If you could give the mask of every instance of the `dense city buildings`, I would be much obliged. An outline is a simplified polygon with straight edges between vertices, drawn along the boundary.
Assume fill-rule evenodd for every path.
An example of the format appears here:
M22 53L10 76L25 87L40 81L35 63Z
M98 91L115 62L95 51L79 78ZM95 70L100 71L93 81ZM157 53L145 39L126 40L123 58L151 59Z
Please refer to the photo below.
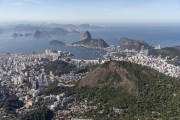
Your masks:
M38 105L36 104L42 103L46 105L52 111L56 112L56 116L57 120L66 117L71 118L75 117L74 114L78 115L92 110L97 109L97 106L92 105L85 100L79 103L74 100L74 96L70 94L69 95L65 92L58 93L52 94L46 91L50 87L54 85L56 87L69 88L73 88L79 80L80 80L88 74L88 71L84 71L78 72L74 70L68 72L63 74L57 75L52 71L46 71L46 65L50 62L57 61L64 64L65 63L69 64L80 70L85 70L86 67L95 65L96 64L102 64L108 61L112 60L123 61L127 61L150 67L166 75L173 77L180 78L180 67L167 63L165 58L158 57L148 56L148 50L142 48L142 51L130 50L119 50L120 46L116 47L114 45L104 49L108 52L103 59L93 60L84 60L74 59L74 57L71 53L67 52L47 50L43 52L39 52L26 54L4 54L0 55L0 87L8 87L12 93L17 96L19 100L23 101L24 104L22 108L16 109L16 113L20 115L32 110ZM5 118L7 117L3 110L1 108L0 115ZM122 56L123 53L126 56Z

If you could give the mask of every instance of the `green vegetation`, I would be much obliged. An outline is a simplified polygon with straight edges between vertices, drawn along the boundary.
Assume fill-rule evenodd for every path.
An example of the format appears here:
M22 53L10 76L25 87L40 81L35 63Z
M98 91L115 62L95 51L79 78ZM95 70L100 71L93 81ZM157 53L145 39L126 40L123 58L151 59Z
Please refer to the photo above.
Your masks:
M6 113L11 114L15 114L15 110L22 107L23 106L23 102L18 99L19 98L14 95L15 94L10 94L11 91L10 90L6 88L0 87L0 108L3 108Z
M5 112L10 113L14 113L15 109L21 108L23 106L23 102L19 100L16 96L9 96L3 104L5 104L3 106L5 110Z
M19 118L16 120L52 120L54 115L52 111L47 108L47 107L43 105L44 106L41 106L38 108L23 115Z
M173 119L180 119L180 80L175 78L169 77L154 70L150 68L128 62L116 62L114 61L119 68L125 68L128 73L127 74L132 84L123 86L115 87L109 84L101 88L97 87L91 87L87 86L83 87L77 89L76 99L80 101L87 99L88 101L92 101L94 105L98 106L98 108L89 112L83 115L96 119L105 119L103 120L110 119L132 119L130 120L137 119L168 119L166 120ZM118 108L120 112L115 114L113 107ZM108 67L109 61L103 65L101 65L103 68ZM116 76L113 76L113 80L120 77ZM133 87L133 90L129 91L129 87ZM101 113L99 111L105 111ZM99 84L101 83L96 83Z
M73 93L73 89L75 88L70 88L63 86L58 86L58 81L56 81L52 83L44 90L43 94L44 93L46 95L51 95L49 94L55 95L63 93L65 93L65 95L72 95Z
M180 51L178 50L174 47L166 47L164 48L155 50L152 55L157 56L162 56L160 57L165 58L166 56L170 57L168 59L171 61L168 61L168 63L176 65L180 65L180 61L179 63L180 59ZM175 60L170 60L173 59ZM175 58L177 59L174 59Z
M173 58L177 56L180 56L180 51L179 51L173 47L164 47L166 48L158 49L156 50L153 55L157 55L155 56L161 55L163 57L170 56L168 57Z
M63 61L52 61L54 62L49 62L49 63L45 65L45 72L49 74L50 72L51 70L55 76L56 75L60 76L61 74L65 74L70 72L71 71L75 70L76 68L76 66Z
M107 78L105 74L104 76L105 79L94 80L94 82L89 86L79 86L75 88L70 88L62 86L58 86L58 81L51 83L43 92L44 95L57 94L63 93L67 96L74 94L77 102L88 100L90 105L97 106L97 108L83 114L83 117L87 118L91 118L99 120L107 120L111 119L116 120L138 120L136 119L145 120L176 120L180 119L180 79L173 78L165 75L159 72L148 67L143 66L133 63L127 62L123 62L111 61L105 63L101 65L96 65L91 68L91 71L101 70L105 73L111 73ZM9 115L8 117L13 118L11 115L18 108L22 107L23 103L14 95L10 93L9 89L5 88L0 88L0 107L4 109ZM31 111L17 118L17 120L49 120L53 119L54 113L45 106L39 106ZM72 65L65 62L59 61L55 61L49 63L46 67L46 72L51 71L59 75L65 72L69 72L74 69L77 72L88 71L89 68L82 69L82 71L77 71L76 67ZM101 71L98 74L102 75Z

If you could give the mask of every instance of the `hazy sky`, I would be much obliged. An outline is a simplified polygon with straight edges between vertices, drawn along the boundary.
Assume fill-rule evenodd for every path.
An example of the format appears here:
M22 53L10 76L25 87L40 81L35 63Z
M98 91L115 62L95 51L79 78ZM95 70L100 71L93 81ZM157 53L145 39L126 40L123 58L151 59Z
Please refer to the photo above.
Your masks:
M130 23L128 22L137 23L145 22L152 23L180 23L180 0L0 0L0 21L17 21L21 20L36 21L55 21L65 23L123 23L121 22Z

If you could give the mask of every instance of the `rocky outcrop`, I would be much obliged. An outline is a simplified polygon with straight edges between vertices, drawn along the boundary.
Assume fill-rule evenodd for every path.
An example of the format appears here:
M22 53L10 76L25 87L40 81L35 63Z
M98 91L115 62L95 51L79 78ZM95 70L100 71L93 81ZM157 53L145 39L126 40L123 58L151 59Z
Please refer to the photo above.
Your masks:
M75 44L88 46L93 47L98 47L105 48L109 46L103 39L92 39L91 35L89 31L87 31L82 34L84 35L82 35L80 40L82 41L71 43L74 45Z
M89 46L94 47L101 47L105 48L109 46L103 39L94 39L90 41Z
M86 40L90 40L88 41L92 40L91 35L89 32L90 31L87 31L82 34L84 35L82 35L80 40L82 41Z

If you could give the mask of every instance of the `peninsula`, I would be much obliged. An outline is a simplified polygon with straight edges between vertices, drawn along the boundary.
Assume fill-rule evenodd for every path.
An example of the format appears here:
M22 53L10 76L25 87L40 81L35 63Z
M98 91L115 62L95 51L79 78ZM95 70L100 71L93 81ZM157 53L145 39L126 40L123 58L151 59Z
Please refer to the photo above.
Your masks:
M91 36L90 32L88 31L86 31L86 33L85 31L81 37L81 40L77 42L72 43L72 45L83 45L92 47L96 47L105 48L110 46L104 41L104 40L100 38L101 39L93 39Z

